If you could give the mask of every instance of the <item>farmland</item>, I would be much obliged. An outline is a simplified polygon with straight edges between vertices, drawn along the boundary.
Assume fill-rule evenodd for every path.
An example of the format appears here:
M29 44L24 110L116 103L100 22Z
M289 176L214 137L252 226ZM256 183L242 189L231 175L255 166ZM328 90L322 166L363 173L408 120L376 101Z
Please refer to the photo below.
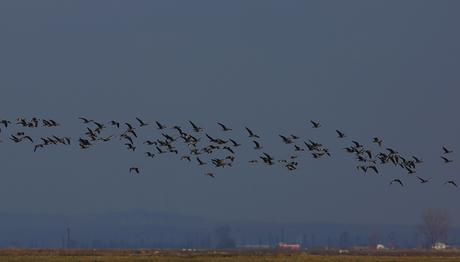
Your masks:
M26 262L30 261L71 262L97 262L114 261L114 262L137 261L311 261L315 262L340 261L351 261L355 262L366 261L434 261L460 261L460 252L454 251L449 251L437 252L414 250L390 251L379 252L375 251L352 251L345 254L341 254L337 251L297 252L292 253L275 250L265 250L261 251L257 250L244 251L236 250L231 251L195 250L152 250L148 249L130 250L105 250L83 249L75 250L53 249L2 249L0 252L0 261Z

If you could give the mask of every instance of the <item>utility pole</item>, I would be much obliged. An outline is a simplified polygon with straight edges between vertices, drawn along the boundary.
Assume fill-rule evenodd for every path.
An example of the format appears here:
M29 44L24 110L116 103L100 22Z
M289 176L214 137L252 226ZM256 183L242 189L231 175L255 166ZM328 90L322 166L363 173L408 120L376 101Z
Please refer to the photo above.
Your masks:
M70 227L67 227L67 248L70 248L71 246L71 234Z

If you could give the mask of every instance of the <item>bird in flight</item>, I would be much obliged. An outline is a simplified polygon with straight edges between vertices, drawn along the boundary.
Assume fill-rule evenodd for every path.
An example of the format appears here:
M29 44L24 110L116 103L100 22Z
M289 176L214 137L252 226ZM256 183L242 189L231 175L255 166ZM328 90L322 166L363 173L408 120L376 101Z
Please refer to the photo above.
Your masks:
M120 123L116 121L113 120L109 122L111 124L109 125L116 126L118 129L120 127Z
M222 131L230 131L233 129L229 128L223 124L218 122L217 123L222 129Z
M149 124L145 122L140 119L141 118L136 117L136 119L139 123L141 128L142 127L146 126Z
M253 140L253 142L255 145L254 149L258 150L261 149L262 149L262 147L259 142L258 142L255 140Z
M311 123L313 128L318 128L322 126L319 122L316 122L312 120L309 122Z
M44 144L38 144L34 146L34 152L36 152L38 148L44 148Z
M156 121L155 122L159 130L160 129L161 130L166 128L166 126L161 124L160 122Z
M403 182L399 179L393 179L390 183L391 186L393 183L397 183L400 184L403 188L404 186Z
M198 163L200 166L204 165L208 164L207 163L203 161L198 157L196 159Z
M432 178L424 179L418 176L416 177L419 179L420 183L424 184L425 183L430 182L428 181Z
M453 150L449 150L447 147L443 146L442 147L442 148L444 152L444 154L448 154L453 153Z
M338 130L336 130L337 135L338 133L338 138L345 138L346 136L344 133Z
M238 143L234 140L233 139L229 139L231 143L232 143L234 147L238 147L242 145Z
M194 123L191 121L188 122L192 125L193 130L198 133L199 132L203 131L203 128L202 128L198 126Z
M150 152L145 152L146 156L152 158L156 155L155 154Z
M279 135L282 139L283 143L288 144L292 144L293 142L291 138L281 135Z
M205 173L205 175L210 177L215 178L215 175L213 173L209 172L207 173Z
M94 122L94 120L90 120L84 117L79 117L78 119L82 120L83 122L83 123L87 124L93 122Z
M421 159L414 156L411 157L416 161L414 162L418 164L423 163L423 159L422 161Z
M8 125L12 124L11 123L11 121L7 120L1 120L0 123L4 125L5 128L8 128Z
M377 144L381 147L383 143L383 139L377 138L379 137L374 137L372 142Z
M450 163L454 161L445 157L441 156L441 157L444 161L444 163Z
M244 128L246 129L248 133L250 138L260 138L260 137L247 127Z
M448 181L447 181L443 184L446 185L450 184L456 187L458 187L458 186L455 181L450 180Z
M134 167L134 166L130 168L129 171L131 174L133 172L139 174L140 173L140 169L138 167Z

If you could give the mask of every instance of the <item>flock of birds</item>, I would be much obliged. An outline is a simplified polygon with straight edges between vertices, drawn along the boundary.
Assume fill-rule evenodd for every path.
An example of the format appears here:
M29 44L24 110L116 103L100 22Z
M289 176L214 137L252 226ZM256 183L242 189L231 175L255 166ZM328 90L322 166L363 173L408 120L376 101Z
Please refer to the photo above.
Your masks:
M219 135L211 135L202 127L188 120L189 128L183 128L179 126L167 126L157 121L149 123L139 118L134 122L121 123L117 121L101 122L83 117L78 117L85 129L85 133L79 136L75 141L71 137L47 136L36 139L30 135L28 130L41 127L52 128L60 126L57 121L50 119L41 119L34 117L30 119L20 117L13 121L0 119L0 143L4 142L1 137L11 126L15 125L19 127L20 131L10 132L9 140L15 143L29 143L33 145L34 152L45 149L46 147L59 145L68 146L75 144L81 149L85 150L95 146L99 143L104 143L117 139L122 142L126 149L135 152L139 147L139 140L147 149L143 154L148 158L154 158L159 155L167 154L177 156L182 160L195 163L199 166L211 166L215 168L221 168L232 167L236 160L241 143L229 137L234 132L233 128L219 122L217 124L221 131ZM357 161L356 169L360 172L368 173L372 172L378 174L383 165L390 165L402 169L409 175L416 177L420 183L424 184L430 182L432 178L424 178L417 175L417 169L424 161L418 157L401 155L396 149L384 146L384 140L378 137L374 137L371 142L379 147L379 152L375 152L358 141L350 140L351 144L342 149ZM302 154L307 153L314 159L327 158L331 157L331 152L319 142L309 139L305 141L296 135L279 135L280 142L292 148L288 157L281 159L277 159L271 154L265 152L261 137L254 131L248 127L244 127L254 151L258 152L258 157L247 161L251 164L279 165L290 171L295 171L298 167ZM138 135L139 130L151 126L161 131L161 136L155 139L149 139L141 140ZM451 156L454 151L445 146L441 146L440 160L447 165L453 162ZM390 181L389 185L406 186L402 178L396 178ZM137 166L131 166L128 172L132 174L142 174L142 169ZM337 139L344 140L348 138L346 134L336 129ZM321 122L310 121L311 128L317 129L322 128ZM458 187L457 183L453 180L448 180L442 184ZM214 178L216 177L214 172L202 172L207 176ZM178 143L182 143L186 150L180 150Z

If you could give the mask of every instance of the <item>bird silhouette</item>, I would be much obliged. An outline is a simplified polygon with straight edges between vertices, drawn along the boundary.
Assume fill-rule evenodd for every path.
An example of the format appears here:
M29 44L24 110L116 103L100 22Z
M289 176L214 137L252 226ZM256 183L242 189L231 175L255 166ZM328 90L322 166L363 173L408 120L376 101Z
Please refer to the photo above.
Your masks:
M38 148L44 148L44 144L38 144L34 146L34 152L36 152Z
M445 157L441 156L441 157L444 161L444 163L450 163L454 161Z
M250 138L260 138L260 137L247 127L245 127L246 131L247 131Z
M146 156L152 158L156 155L155 154L150 152L145 152Z
M196 157L196 159L198 163L200 166L204 165L208 164L207 163L203 161L198 157Z
M393 183L397 183L400 184L403 188L404 186L403 182L399 179L393 179L390 183L391 186Z
M4 125L5 128L8 128L8 125L12 124L11 123L11 121L7 120L1 120L0 123Z
M232 143L232 144L234 147L238 147L242 145L238 143L234 140L232 139L230 139L228 140Z
M449 150L447 147L443 146L442 147L444 154L448 154L453 153L453 150Z
M428 179L424 179L418 176L416 177L419 179L420 183L424 184L425 183L429 182L430 178Z
M338 133L338 138L345 138L346 136L344 133L338 130L336 130L337 135Z
M210 177L215 178L215 175L213 173L209 172L207 173L205 173L205 175Z
M278 135L282 138L283 143L287 144L291 144L293 143L292 139L282 135Z
M94 120L91 120L84 117L79 117L78 119L82 120L84 124L85 123L86 124L94 122Z
M450 180L448 181L447 181L443 184L445 185L449 185L450 184L456 187L458 187L458 186L455 181Z
M140 174L140 169L137 167L134 166L130 168L129 171L130 173L134 173L133 172L137 174Z
M255 145L254 149L258 150L261 149L262 149L262 147L259 142L258 142L255 140L253 140L253 142Z
M109 122L111 124L109 125L116 126L118 129L120 127L120 123L116 121L113 120Z
M415 160L415 163L419 164L424 162L424 161L414 156L411 157Z
M160 122L156 121L155 122L159 130L160 129L161 130L167 128L166 126L161 124Z
M312 120L309 122L311 123L313 128L318 128L322 126L319 122L316 122Z
M216 123L221 127L222 131L230 131L233 129L229 128L223 124L218 122Z
M198 126L194 123L191 121L188 122L192 125L192 127L195 132L199 132L203 131L203 128L202 128Z
M383 140L377 137L374 137L372 141L372 142L377 144L381 147L383 143Z
M136 120L139 122L140 126L140 127L144 127L148 125L148 123L144 122L144 121L137 117L136 116Z

